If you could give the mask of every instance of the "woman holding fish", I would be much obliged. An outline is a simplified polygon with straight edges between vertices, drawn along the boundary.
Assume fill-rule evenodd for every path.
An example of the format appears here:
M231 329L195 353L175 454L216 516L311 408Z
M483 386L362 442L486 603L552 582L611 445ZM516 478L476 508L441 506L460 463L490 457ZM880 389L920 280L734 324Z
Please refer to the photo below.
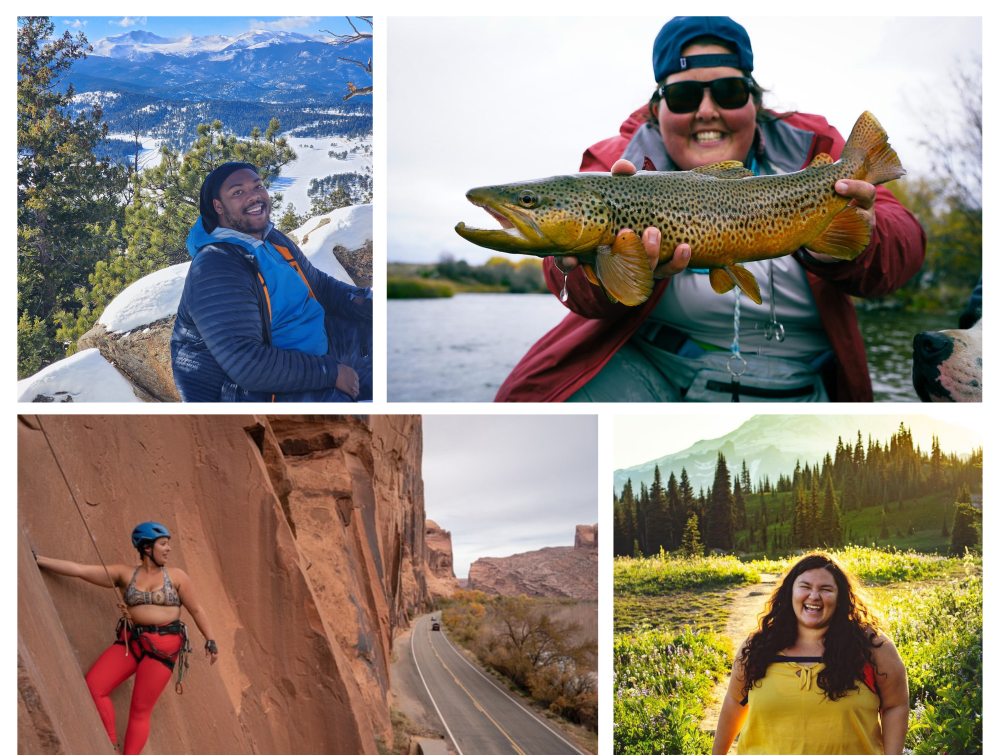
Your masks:
M822 117L798 113L779 115L761 108L762 90L752 78L753 55L744 27L725 17L688 17L668 21L655 40L653 59L658 88L649 104L624 122L620 136L593 145L584 155L581 171L609 171L471 190L467 197L501 221L502 231L477 231L460 224L457 231L475 244L544 257L547 284L572 312L534 346L502 385L497 401L872 401L872 387L851 296L877 298L898 289L918 271L924 258L925 236L917 221L881 184L905 173L875 117L863 113L847 142Z

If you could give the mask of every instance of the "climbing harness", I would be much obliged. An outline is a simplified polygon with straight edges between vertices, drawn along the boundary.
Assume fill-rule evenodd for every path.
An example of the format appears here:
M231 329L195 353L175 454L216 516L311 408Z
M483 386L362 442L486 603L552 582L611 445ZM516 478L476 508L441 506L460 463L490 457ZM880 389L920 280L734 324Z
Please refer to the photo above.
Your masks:
M148 657L160 662L172 671L176 668L177 674L175 685L175 693L183 695L183 678L189 667L189 656L192 651L186 625L179 620L163 625L137 625L127 626L122 618L116 627L115 633L116 639L114 644L124 645L127 650L131 642L135 642L138 648L137 655L137 662L141 662ZM176 654L166 653L155 646L147 635L180 635L182 640L181 645Z

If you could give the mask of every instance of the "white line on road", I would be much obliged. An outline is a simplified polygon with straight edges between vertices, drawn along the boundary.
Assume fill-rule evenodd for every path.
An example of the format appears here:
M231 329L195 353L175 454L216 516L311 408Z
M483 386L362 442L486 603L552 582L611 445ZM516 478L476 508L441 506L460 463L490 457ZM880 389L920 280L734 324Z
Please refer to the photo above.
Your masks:
M531 711L519 703L511 697L493 680L486 675L453 646L449 638L442 633L444 639L449 648L477 673L493 686L499 690L504 698L511 702L514 706L526 714L530 718L567 745L582 755L590 755L573 743L569 741L555 731L546 723L539 718Z
M459 755L464 755L459 746L456 739L447 724L442 714L433 697L420 669L416 656L415 647L415 643L411 640L411 651L416 668L427 693L431 700L434 707ZM413 637L416 640L416 625ZM422 623L422 618L418 623Z

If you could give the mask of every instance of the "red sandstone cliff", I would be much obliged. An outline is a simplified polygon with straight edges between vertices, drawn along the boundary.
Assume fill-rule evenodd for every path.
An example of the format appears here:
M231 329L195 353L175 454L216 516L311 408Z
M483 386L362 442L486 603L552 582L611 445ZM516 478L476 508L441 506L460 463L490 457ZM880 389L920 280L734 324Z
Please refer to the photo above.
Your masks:
M425 527L425 539L428 555L428 590L433 599L450 598L459 585L453 570L453 552L450 532L441 528L437 523L431 520L426 520Z
M23 755L87 755L111 751L82 676L111 640L117 612L112 591L38 570L30 551L87 563L99 560L41 429L43 425L106 562L133 563L129 534L137 521L161 520L173 532L171 563L189 572L208 611L220 650L220 662L211 668L200 651L204 641L185 612L195 649L182 697L167 688L154 710L151 737L143 755L340 753L376 755L376 736L391 742L389 715L389 662L394 632L427 602L420 417L407 416L363 417L188 415L21 416L18 426L18 754ZM124 731L132 682L127 682L114 693L120 737Z
M571 547L549 547L501 558L480 558L470 565L467 588L493 594L511 596L571 598L597 601L598 567L597 524L592 527L581 525L576 528L575 545Z

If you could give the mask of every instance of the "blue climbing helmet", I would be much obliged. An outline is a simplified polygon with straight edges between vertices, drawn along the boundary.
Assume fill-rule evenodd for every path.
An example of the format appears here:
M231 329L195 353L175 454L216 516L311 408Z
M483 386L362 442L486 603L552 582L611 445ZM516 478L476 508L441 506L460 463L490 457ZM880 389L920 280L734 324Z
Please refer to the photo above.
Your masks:
M147 542L151 543L160 538L165 537L170 538L171 534L164 525L156 522L145 522L136 526L132 533L132 542L134 547L141 550L142 546Z

